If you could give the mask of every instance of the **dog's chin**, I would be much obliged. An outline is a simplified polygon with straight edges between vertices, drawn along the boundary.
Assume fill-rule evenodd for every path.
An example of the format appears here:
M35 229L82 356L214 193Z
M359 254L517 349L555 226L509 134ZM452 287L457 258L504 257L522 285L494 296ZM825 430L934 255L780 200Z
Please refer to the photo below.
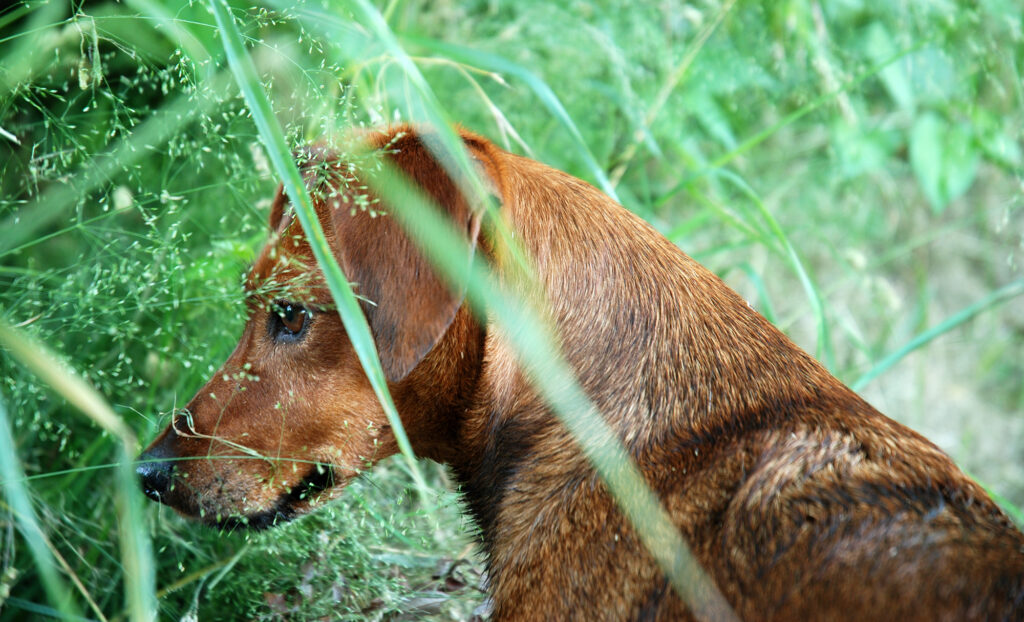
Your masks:
M289 522L308 512L310 508L302 509L293 507L279 508L275 506L275 508L248 515L235 515L210 519L202 519L203 523L212 528L224 532L247 531L263 531Z
M335 486L334 470L328 465L318 465L305 477L288 491L280 496L271 508L248 514L230 515L226 517L222 515L209 515L201 520L206 524L219 530L232 532L238 530L261 531L284 524L310 512L319 505L318 501L323 494Z

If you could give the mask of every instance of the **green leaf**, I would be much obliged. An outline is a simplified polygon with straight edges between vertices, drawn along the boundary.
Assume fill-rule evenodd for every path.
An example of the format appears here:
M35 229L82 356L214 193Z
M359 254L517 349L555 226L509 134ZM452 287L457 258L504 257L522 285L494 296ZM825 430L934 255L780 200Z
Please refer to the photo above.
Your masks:
M981 156L968 126L961 124L954 125L930 111L920 116L911 130L910 143L910 158L913 171L934 212L941 215L949 202L964 194L973 182Z
M1009 118L997 116L994 112L983 108L977 108L971 112L971 123L981 149L988 160L1011 171L1015 171L1024 164L1024 155L1019 144L1013 137L1013 129Z
M924 47L916 46L907 49L905 45L900 45L884 25L876 21L867 28L862 45L868 57L874 62L885 65L878 75L893 101L904 111L912 112L920 105L945 103L954 97L962 88L962 84L958 81L956 68L951 58L942 50L933 46Z
M958 79L957 73L952 60L943 50L933 47L927 47L908 54L899 63L905 66L910 80L910 87L913 91L917 101L923 104L932 103L944 103L955 97L962 88L962 84Z
M65 617L79 617L80 613L70 595L67 585L59 571L59 567L31 499L24 472L18 458L17 447L4 403L0 398L0 483L0 487L7 504L4 514L11 517L28 546L49 601Z
M854 178L866 173L884 168L888 163L893 152L902 138L894 133L881 130L872 130L859 125L852 125L839 119L833 126L831 132L831 140L842 177L848 179Z
M863 44L869 57L876 63L885 63L884 67L879 74L881 80L889 94L899 107L905 110L913 110L917 101L912 87L906 64L900 61L897 47L888 31L881 23L875 22L868 27Z

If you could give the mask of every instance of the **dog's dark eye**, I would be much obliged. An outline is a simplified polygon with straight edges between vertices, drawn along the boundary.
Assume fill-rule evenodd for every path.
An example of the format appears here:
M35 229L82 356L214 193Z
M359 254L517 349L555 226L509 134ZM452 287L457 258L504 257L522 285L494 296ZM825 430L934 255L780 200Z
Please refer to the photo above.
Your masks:
M312 314L308 309L298 304L285 301L279 301L274 303L272 311L270 328L271 336L280 341L294 341L300 339L309 323Z
M282 323L286 329L293 333L300 333L305 323L306 314L305 310L292 304L285 304L282 309L280 316Z

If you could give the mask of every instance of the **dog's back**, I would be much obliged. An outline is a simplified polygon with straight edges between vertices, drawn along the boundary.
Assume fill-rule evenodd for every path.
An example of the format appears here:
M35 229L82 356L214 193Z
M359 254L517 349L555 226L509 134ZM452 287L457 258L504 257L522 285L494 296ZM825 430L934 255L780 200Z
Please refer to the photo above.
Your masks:
M877 412L828 373L719 280L646 224L585 183L532 161L505 153L505 204L502 208L536 263L565 353L595 404L619 434L710 575L742 619L1016 619L1024 616L1024 539L986 494L929 441ZM574 610L588 617L677 619L686 611L657 571L570 438L515 372L512 353L500 339L490 338L476 412L488 417L488 439L465 439L471 445L491 445L487 467L463 473L488 543L497 602L507 604L498 617L544 617ZM532 605L528 612L519 608L527 594Z

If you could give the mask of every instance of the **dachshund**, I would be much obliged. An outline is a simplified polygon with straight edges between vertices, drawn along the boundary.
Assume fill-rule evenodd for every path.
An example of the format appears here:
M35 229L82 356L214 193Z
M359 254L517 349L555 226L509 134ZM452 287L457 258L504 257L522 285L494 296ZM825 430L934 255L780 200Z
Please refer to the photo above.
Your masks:
M752 620L1024 620L1024 536L985 492L930 441L878 412L793 343L719 279L638 218L591 185L535 161L503 151L481 136L458 130L471 162L499 203L496 210L533 264L561 350L591 402L620 440L706 573L732 609L717 617ZM326 147L308 149L302 169L330 250L360 298L401 421L416 454L450 466L479 532L487 562L494 620L689 620L697 617L672 587L570 434L533 387L505 333L434 270L409 234L352 165ZM339 494L346 482L399 449L393 432L332 303L331 294L285 193L279 189L270 212L270 237L245 280L249 317L236 350L141 456L138 470L145 495L211 525L265 528L301 515ZM431 130L402 125L360 133L359 140L415 184L500 278L513 272L513 258L491 228L483 201L465 197L450 166L431 149Z

